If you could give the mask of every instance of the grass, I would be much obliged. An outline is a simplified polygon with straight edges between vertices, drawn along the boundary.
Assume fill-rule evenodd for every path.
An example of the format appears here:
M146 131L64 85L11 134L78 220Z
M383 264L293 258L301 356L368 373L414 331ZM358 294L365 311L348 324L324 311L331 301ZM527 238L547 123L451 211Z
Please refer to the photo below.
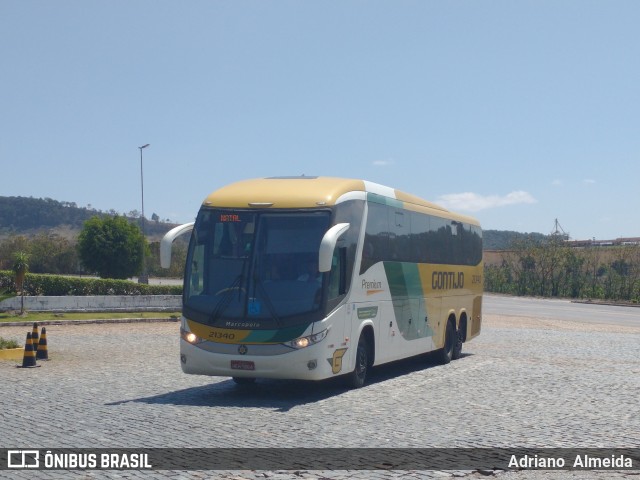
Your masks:
M134 318L138 319L149 318L180 318L181 312L122 312L114 313L108 312L86 313L62 313L40 312L28 312L21 316L19 312L5 312L0 314L0 323L5 322L19 322L17 321L32 322L52 321L61 320L94 320L115 319Z
M12 340L8 340L1 337L0 338L0 350L7 349L19 348L21 347L16 341Z

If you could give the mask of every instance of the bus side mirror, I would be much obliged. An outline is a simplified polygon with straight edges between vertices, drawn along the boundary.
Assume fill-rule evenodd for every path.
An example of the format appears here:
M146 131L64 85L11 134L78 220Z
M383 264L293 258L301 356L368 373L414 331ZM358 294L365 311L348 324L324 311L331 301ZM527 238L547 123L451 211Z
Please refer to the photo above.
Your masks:
M349 229L350 225L349 223L341 223L333 226L326 232L321 241L319 252L319 272L326 272L331 271L333 254L335 247L340 237Z
M177 237L193 230L194 222L184 224L174 228L165 234L160 243L160 252L161 268L170 268L172 244Z

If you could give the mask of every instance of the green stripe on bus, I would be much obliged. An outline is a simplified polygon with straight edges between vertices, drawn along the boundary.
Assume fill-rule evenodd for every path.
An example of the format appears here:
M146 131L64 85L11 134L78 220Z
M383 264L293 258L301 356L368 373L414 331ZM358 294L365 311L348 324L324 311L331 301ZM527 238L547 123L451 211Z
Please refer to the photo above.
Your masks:
M253 342L258 343L279 343L288 341L297 338L303 334L308 325L300 325L278 330L254 330L243 340L249 344Z
M424 299L424 292L421 282L418 264L395 262L383 262L391 295L395 318L399 330L403 338L410 340L432 336L434 332L425 321L427 317L426 306Z
M383 262L392 299L403 298L417 298L424 297L424 290L422 286L421 281L418 264L395 262Z

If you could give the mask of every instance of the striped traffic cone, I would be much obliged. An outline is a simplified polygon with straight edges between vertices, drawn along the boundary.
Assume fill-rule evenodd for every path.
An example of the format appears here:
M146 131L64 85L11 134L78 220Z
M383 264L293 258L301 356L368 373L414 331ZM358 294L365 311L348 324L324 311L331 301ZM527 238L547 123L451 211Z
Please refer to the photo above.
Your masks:
M48 351L46 335L46 328L42 326L42 329L39 341L36 357L37 360L48 360Z
M34 322L31 337L32 339L33 349L36 353L37 352L39 339L38 332L38 324Z
M27 333L25 348L24 352L22 368L28 368L37 367L36 361L36 357L35 352L33 348L31 333Z

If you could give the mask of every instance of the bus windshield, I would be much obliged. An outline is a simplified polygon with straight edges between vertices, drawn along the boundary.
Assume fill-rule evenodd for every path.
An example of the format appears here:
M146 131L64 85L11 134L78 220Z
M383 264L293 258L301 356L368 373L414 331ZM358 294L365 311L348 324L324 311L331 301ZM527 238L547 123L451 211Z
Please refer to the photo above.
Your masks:
M194 320L216 326L242 328L275 328L310 321L313 313L321 314L324 277L318 270L318 253L321 240L330 223L330 211L288 212L264 212L218 209L202 209L197 218L190 243L185 278L184 308Z

